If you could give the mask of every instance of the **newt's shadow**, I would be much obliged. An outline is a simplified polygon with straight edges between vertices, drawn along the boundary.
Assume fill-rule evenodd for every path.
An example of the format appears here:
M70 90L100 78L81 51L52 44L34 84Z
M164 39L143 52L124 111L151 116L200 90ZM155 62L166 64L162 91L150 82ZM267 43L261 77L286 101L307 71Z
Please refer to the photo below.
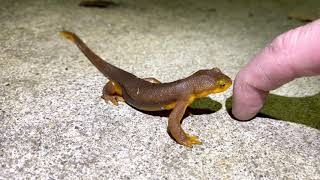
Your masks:
M267 117L272 119L285 121L297 123L301 124L318 129L320 129L320 93L311 96L301 97L289 97L281 96L273 94L269 94L265 104L257 116L258 117ZM229 97L226 102L226 108L230 116L234 118L231 112L232 104L232 97Z
M216 101L215 101L208 97L204 97L202 98L196 99L187 109L185 114L183 118L185 118L191 114L194 115L211 114L216 112L222 108L222 104ZM156 116L165 117L169 117L171 110L155 111L145 111L137 109L133 107L136 110L149 115Z
M202 98L196 99L187 109L182 119L181 124L185 118L191 115L195 115L210 114L214 113L218 111L222 108L222 104L216 101L215 101L208 97L204 97ZM140 110L136 108L131 106L132 108L136 109L136 110L149 115L156 116L165 117L169 117L171 110L155 111L146 111ZM173 137L170 132L171 131L167 129L167 131L170 137L175 141L176 141Z

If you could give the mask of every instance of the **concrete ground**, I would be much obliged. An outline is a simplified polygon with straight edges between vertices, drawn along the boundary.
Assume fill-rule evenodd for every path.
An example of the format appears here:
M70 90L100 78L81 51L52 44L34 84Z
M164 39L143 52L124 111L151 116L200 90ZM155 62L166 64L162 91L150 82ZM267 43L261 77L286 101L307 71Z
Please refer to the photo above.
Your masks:
M142 77L155 77L164 82L172 81L186 76L202 68L219 67L232 78L256 53L280 33L303 24L298 21L287 19L287 14L292 11L300 11L308 13L319 11L320 1L280 0L264 1L244 0L238 1L186 0L172 1L141 0L121 1L120 6L104 9L83 8L78 6L79 1L44 1L2 0L0 7L0 179L33 178L46 179L81 178L140 179L313 179L320 179L320 131L302 125L264 118L257 118L249 122L242 123L231 119L224 107L216 113L187 117L182 124L187 132L198 135L204 144L190 149L176 144L166 133L167 117L153 116L138 111L123 103L117 107L105 103L100 97L102 88L106 80L88 61L74 45L58 36L58 31L67 30L76 32L99 54L113 64ZM320 77L298 79L273 92L288 96L306 96L319 92ZM226 99L232 95L230 88L226 93L209 96L224 105Z

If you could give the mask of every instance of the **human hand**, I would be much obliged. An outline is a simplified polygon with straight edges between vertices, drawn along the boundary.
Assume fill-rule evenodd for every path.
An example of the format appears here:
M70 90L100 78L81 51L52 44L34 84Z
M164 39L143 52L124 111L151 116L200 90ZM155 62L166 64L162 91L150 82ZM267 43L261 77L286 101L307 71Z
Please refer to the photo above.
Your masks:
M252 61L248 64L238 73L234 83L232 112L235 117L240 120L247 120L255 116L263 106L266 98L270 90L273 90L290 81L296 78L304 76L320 75L320 19L311 23L289 31L279 36L272 41L272 43L254 57Z

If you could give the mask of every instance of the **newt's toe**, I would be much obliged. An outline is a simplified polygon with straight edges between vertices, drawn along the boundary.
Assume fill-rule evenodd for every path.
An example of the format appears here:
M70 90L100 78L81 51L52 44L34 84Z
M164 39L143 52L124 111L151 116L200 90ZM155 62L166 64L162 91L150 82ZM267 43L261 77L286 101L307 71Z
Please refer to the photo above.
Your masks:
M201 144L203 143L199 140L198 136L189 136L189 141L193 144Z
M102 95L101 98L105 100L106 103L111 102L113 105L118 106L118 101L119 101L117 97L118 96L114 96Z
M199 140L198 136L193 136L187 135L187 137L181 144L188 147L192 148L194 144L195 145L197 144L199 145L203 143Z

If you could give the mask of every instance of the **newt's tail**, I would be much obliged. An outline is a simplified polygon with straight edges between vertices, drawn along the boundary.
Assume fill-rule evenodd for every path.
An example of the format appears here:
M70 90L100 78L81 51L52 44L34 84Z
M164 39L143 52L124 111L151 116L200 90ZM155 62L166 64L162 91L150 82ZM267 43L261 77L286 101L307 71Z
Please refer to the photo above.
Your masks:
M135 76L110 64L101 58L92 51L76 34L68 31L61 31L60 34L63 37L71 41L77 45L78 47L84 54L92 63L98 70L111 80L112 80L116 81L120 83L131 77L135 77Z
M75 37L76 35L74 33L66 31L61 31L60 34L61 36L73 42L75 42Z

